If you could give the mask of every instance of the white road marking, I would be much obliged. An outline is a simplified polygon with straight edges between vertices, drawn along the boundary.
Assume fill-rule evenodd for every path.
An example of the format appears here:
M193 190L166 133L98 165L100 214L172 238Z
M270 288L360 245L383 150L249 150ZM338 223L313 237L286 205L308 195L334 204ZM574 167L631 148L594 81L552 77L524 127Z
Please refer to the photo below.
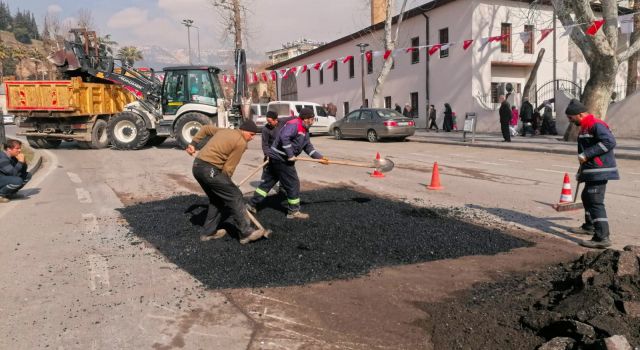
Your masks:
M85 224L85 231L90 234L93 235L98 233L99 232L99 228L97 220L97 218L94 214L90 213L86 214L82 214L82 217Z
M501 160L514 163L524 163L524 161L511 160L505 159L499 159Z
M109 273L107 261L105 257L100 255L95 254L87 255L87 259L89 266L89 287L91 291L95 291L98 289L104 289L107 294L111 294L107 291L110 289Z
M628 174L636 175L640 175L640 173L637 173L631 172Z
M563 174L567 172L565 171L560 171L544 169L536 169L534 170L545 172L550 172Z
M507 165L502 163L497 163L482 161L466 159L465 161L468 162L483 164L490 165L503 166Z
M575 166L558 165L552 165L552 167L564 168L568 169L577 170Z
M76 174L71 172L67 172L67 174L71 181L77 184L83 183L80 177Z
M83 188L76 188L76 191L77 197L80 203L92 203L92 199L90 193L86 190Z

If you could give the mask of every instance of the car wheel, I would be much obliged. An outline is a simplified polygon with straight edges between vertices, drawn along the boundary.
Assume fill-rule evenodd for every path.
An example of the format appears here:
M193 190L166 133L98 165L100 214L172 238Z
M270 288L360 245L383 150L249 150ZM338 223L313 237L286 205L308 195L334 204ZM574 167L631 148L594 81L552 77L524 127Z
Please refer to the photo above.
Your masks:
M150 133L145 124L143 118L136 114L131 112L123 112L110 119L107 127L108 137L111 141L114 148L122 150L136 150L144 147L150 137Z
M90 148L95 149L100 149L105 148L110 144L109 138L107 134L107 122L101 119L97 119L95 123L92 130L92 135L90 144Z
M378 142L379 140L377 133L373 129L369 129L367 133L367 140L370 142Z
M343 136L341 130L339 128L335 128L334 131L334 136L336 140L342 140L343 138Z

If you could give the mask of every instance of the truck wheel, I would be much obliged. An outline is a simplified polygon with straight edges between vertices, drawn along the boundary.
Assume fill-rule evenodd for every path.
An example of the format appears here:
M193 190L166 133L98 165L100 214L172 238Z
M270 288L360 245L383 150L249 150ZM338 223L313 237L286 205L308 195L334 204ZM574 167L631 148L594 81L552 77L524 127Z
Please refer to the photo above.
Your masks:
M90 144L91 148L96 149L101 149L107 147L109 144L109 138L107 134L107 122L99 118L95 123L92 130L91 140Z
M36 144L35 148L49 149L58 148L63 140L55 139L48 139L40 137L34 137L30 140L28 139L29 144L33 146L34 142Z
M193 138L201 128L204 124L205 125L211 124L211 119L207 116L203 114L195 112L189 112L180 117L175 126L174 132L176 136L178 142L182 148L186 148L191 142Z
M40 146L36 141L39 139L35 137L31 137L27 136L26 138L29 145L33 148L40 148Z
M145 146L150 137L150 133L145 124L144 120L137 114L130 112L123 112L110 119L107 128L108 139L110 139L114 148L122 150L136 150Z

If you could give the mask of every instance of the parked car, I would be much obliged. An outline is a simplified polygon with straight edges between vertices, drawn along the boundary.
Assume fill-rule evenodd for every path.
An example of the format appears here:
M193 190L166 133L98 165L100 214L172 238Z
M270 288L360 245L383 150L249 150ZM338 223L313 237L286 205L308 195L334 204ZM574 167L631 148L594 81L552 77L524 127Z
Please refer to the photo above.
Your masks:
M3 123L6 125L11 124L15 124L15 116L10 114L8 115L3 115Z
M405 117L401 114L394 110L381 108L364 108L352 112L334 124L332 128L332 132L335 138L339 140L345 138L365 138L370 142L376 142L381 139L392 139L403 140L407 137L414 135L415 131L415 122L410 118Z
M268 111L273 111L277 113L279 118L294 116L298 116L300 111L304 108L309 108L314 111L315 121L309 130L310 134L315 134L324 133L329 134L333 130L332 126L336 121L335 116L330 116L324 107L316 103L299 101L273 101L268 104Z
M253 119L257 126L260 131L265 124L266 124L266 117L268 104L251 104L251 108L253 116Z

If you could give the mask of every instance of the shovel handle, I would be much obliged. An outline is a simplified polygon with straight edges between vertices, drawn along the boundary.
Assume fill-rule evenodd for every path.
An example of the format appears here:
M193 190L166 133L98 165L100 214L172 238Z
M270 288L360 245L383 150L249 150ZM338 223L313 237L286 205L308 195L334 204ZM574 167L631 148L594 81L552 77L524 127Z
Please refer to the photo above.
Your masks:
M327 160L329 161L319 159L307 158L296 158L296 160L306 161L320 163L324 163L342 165L361 167L371 168L375 168L376 167L372 164L367 163L351 162L347 161Z
M242 185L268 164L268 160L267 160L257 167L252 171L242 180L237 184L238 187L242 186Z

